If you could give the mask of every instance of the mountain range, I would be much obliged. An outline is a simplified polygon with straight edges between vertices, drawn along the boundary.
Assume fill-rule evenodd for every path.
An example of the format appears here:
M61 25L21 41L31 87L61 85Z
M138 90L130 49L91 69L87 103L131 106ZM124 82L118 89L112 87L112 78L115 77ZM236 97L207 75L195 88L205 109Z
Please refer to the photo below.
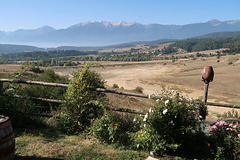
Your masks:
M198 23L183 25L173 25L151 24L142 24L134 22L128 22L120 21L116 22L100 21L92 21L76 24L64 29L55 29L49 26L45 26L35 29L19 29L15 31L11 32L0 31L0 44L17 44L32 45L42 47L70 46L102 46L111 45L130 42L143 41L151 41L161 39L182 39L189 38L215 32L232 31L240 31L240 20L219 21L219 20L214 19L207 22L202 23Z

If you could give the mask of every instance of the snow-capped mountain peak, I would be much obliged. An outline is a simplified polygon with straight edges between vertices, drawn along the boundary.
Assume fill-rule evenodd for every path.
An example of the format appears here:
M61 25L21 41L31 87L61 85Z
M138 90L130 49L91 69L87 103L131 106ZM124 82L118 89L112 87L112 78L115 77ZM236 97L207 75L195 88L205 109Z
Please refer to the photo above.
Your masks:
M86 26L92 24L101 24L105 26L105 27L118 26L126 26L124 27L130 26L136 24L140 24L136 22L132 22L118 21L113 22L105 21L87 21L89 22L84 22L74 25L68 28L73 28L82 26Z

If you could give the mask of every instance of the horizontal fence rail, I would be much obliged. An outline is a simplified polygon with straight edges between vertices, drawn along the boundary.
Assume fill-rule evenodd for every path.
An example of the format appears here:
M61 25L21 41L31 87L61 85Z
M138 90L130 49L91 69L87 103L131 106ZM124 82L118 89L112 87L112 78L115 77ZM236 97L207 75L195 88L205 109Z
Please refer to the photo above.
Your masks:
M18 83L34 85L50 86L55 87L64 87L66 88L70 85L68 84L52 83L36 81L30 81L14 79L0 79L0 83L1 82ZM90 90L99 92L103 92L117 94L132 96L144 98L151 98L151 95L139 94L128 92L119 91L115 90L111 90L102 88L97 88L89 87Z
M1 82L18 83L20 83L34 85L50 86L57 87L64 87L66 88L70 85L68 84L52 83L36 81L31 81L15 79L0 79L0 88L1 86ZM153 95L139 94L128 92L121 91L115 90L106 89L102 88L97 88L89 87L89 89L93 91L109 93L116 94L131 96L144 98L153 99L160 99L160 97L157 97ZM221 107L235 108L239 108L240 110L240 105L236 105L220 103L208 102L204 103L203 101L193 101L197 104L203 103L207 105ZM61 100L43 99L45 98L32 97L33 99L37 100L41 100L43 101L55 103L54 101L56 101L56 103L63 103L59 101ZM31 99L31 97L29 98Z
M223 103L207 102L205 103L202 101L194 101L195 103L200 104L201 103L212 106L222 107L235 108L240 109L240 105L225 104Z
M14 95L11 97L18 98L23 98L27 99L40 101L52 103L57 103L59 104L67 102L64 100L57 100L44 98L34 97L29 97L18 95ZM138 111L127 108L118 108L109 106L105 106L103 107L107 110L113 111L124 112L136 114L146 114L142 111ZM53 117L52 115L40 114L36 114L34 113L33 115L45 117ZM46 108L43 106L35 106L35 108ZM9 96L7 95L2 95L5 96Z
M31 81L16 79L0 79L0 82L4 82L15 83L21 83L25 84L38 85L48 86L59 87L63 87L67 88L68 86L68 84L53 83L45 82L35 81Z
M41 101L45 102L54 103L58 103L59 104L67 102L65 100L61 100L49 99L45 98L33 97L29 97L18 95L14 94L16 95L11 95L15 98L23 98L31 100ZM5 96L9 96L7 95L2 95Z

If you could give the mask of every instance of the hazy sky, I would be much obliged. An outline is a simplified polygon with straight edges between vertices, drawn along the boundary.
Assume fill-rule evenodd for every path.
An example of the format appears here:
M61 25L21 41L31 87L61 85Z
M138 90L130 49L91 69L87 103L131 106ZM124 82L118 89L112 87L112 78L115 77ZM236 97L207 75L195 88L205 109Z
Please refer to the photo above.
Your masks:
M137 22L145 24L155 23L162 24L180 24L178 25L201 22L206 22L212 19L217 19L222 21L229 20L240 19L240 0L0 0L0 31L12 31L21 28L37 28L44 25L48 25L58 29L66 28L77 23L89 21L99 21L103 20L112 21L116 21Z

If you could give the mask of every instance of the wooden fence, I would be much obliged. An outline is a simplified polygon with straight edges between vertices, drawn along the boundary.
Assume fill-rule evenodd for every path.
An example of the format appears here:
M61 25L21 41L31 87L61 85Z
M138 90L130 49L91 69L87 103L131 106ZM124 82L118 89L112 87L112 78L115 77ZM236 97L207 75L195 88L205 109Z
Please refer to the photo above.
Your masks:
M63 87L67 88L68 86L68 84L53 83L34 81L30 81L13 79L0 79L0 95L2 90L3 84L3 82L16 83L20 83L32 85L53 86L54 87ZM126 92L115 90L106 89L102 88L92 88L88 88L93 91L109 93L123 95L138 97L152 99L159 99L162 97L157 97L154 95L138 94L136 93ZM27 99L42 101L52 103L65 103L65 101L63 100L59 100L43 98L35 97L26 97L18 95L14 95L15 98L29 98ZM207 105L214 106L223 107L236 108L240 108L240 105L236 105L220 103L209 102L197 101L193 101L197 104L203 103ZM139 111L133 110L126 108L117 108L109 106L105 106L106 109L115 111L132 113L137 114L144 114L144 112L143 111ZM40 116L44 116L48 117L52 115L36 114L36 115Z

